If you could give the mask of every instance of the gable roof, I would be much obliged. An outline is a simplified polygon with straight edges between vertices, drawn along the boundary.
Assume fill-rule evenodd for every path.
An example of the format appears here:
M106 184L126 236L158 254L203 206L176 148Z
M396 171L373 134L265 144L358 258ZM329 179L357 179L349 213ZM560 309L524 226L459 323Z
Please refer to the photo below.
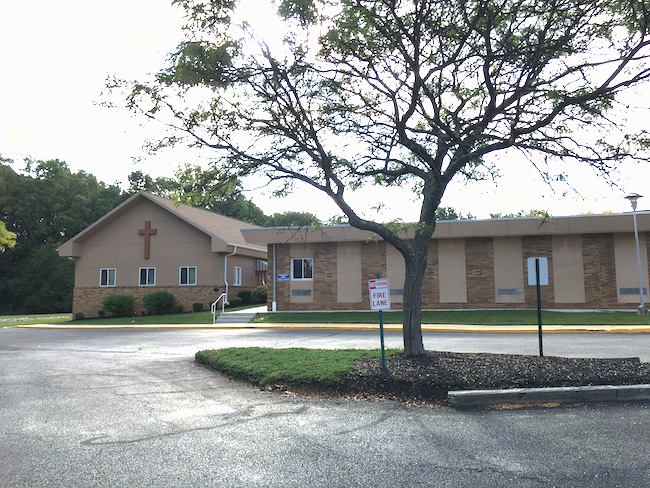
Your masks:
M121 215L144 200L152 202L210 237L212 252L232 253L237 246L237 254L251 255L263 258L260 253L266 254L266 247L247 243L241 232L241 228L250 227L249 223L183 204L176 205L173 201L141 190L59 247L58 251L60 256L76 257L80 255L81 249L80 244L109 223L114 221Z

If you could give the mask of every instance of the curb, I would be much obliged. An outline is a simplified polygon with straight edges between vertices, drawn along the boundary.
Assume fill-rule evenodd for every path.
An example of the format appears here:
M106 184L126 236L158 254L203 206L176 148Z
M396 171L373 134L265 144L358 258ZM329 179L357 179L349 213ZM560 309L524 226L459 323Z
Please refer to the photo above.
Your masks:
M650 400L650 383L640 385L632 385L614 386L610 385L573 387L541 388L527 388L492 390L482 390L452 391L448 392L448 405L455 407L476 406L507 403L565 402L627 401Z
M378 324L334 324L330 323L312 324L288 323L232 323L204 324L182 324L102 325L82 324L78 325L40 324L24 324L8 326L14 328L50 329L69 330L212 330L247 329L290 329L313 330L341 330L350 331L379 330ZM422 332L480 333L517 334L538 334L538 326L486 326L443 324L422 324ZM650 327L643 325L636 325L616 326L606 325L600 326L550 325L543 328L543 334L617 333L650 333ZM384 324L384 331L402 331L402 324Z

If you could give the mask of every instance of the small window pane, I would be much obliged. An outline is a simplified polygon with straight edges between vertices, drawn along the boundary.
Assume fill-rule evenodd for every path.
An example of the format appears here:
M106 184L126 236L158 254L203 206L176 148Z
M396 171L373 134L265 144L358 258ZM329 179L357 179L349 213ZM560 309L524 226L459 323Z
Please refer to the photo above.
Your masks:
M236 286L241 286L242 284L242 268L240 267L233 267L233 285Z
M296 279L302 279L303 275L302 270L302 260L298 259L294 259L293 262L293 278Z
M314 278L313 277L313 260L311 259L304 259L303 262L303 270L304 270L303 274L303 278L308 279Z

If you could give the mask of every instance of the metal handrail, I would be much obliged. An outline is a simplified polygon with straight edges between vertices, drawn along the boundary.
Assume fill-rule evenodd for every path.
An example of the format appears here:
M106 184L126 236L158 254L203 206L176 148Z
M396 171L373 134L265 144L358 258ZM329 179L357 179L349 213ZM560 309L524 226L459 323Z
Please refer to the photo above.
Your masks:
M222 300L222 313L224 313L225 307L227 303L227 297L226 293L222 293L212 304L211 306L211 310L213 317L213 324L217 323L216 322L216 307L219 300Z

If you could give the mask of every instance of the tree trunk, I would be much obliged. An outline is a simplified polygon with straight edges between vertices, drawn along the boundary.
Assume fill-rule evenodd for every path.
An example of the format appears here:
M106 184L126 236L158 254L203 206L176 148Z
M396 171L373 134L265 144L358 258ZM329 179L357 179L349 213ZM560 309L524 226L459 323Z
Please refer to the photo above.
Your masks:
M410 249L408 254L404 256L405 262L405 278L403 292L403 330L404 352L406 356L417 356L425 353L422 339L421 320L421 307L422 285L426 270L428 244L430 239L416 239Z

